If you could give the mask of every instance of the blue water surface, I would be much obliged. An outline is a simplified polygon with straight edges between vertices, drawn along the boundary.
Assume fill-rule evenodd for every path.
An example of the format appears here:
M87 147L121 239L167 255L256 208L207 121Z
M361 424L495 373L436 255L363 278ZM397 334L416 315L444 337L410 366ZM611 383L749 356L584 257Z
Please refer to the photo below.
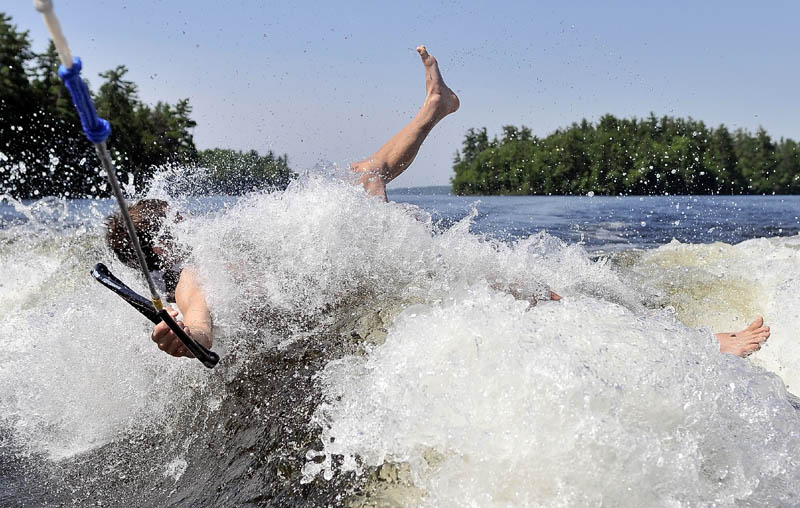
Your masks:
M456 196L449 194L449 187L424 187L420 188L389 189L389 200L414 204L431 213L440 228L446 228L477 210L471 231L506 241L514 241L543 230L570 243L582 242L590 251L598 252L653 248L676 239L685 243L709 243L718 241L734 244L751 238L795 235L800 232L800 196L626 196L622 197L596 196ZM83 224L96 224L117 207L111 199L69 199L45 198L39 201L23 200L24 210L8 201L0 200L0 229L34 223L54 227L71 227ZM237 199L226 195L185 199L182 205L189 213L202 213L219 210L234 203Z
M714 242L737 243L751 238L796 235L800 230L800 196L589 196L452 196L448 187L425 187L389 190L389 200L414 204L428 211L445 226L467 216L474 206L478 213L471 230L512 242L543 230L570 243L583 242L591 251L607 251L652 248L676 239L685 243L710 243Z

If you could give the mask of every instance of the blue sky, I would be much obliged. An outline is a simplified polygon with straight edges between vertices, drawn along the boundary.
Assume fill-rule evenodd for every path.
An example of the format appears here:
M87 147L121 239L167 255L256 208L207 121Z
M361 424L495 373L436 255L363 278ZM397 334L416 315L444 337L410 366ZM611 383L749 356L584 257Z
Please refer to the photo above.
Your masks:
M344 165L369 155L412 117L424 98L424 73L414 48L423 42L438 59L446 81L461 97L462 108L435 128L412 167L394 182L393 186L448 184L453 156L469 127L486 127L494 134L505 124L525 124L540 136L585 117L593 121L606 112L621 116L663 115L690 116L710 124L754 129L761 125L774 137L800 138L797 85L800 81L798 25L800 3L786 2L592 2L414 1L392 2L302 2L138 0L134 1L55 0L56 10L74 54L84 58L84 75L96 86L100 81L96 73L125 63L145 102L190 98L196 120L195 139L199 148L224 147L288 153L294 170L310 169L320 160ZM2 7L20 28L29 30L36 50L45 47L46 32L30 1L17 0Z

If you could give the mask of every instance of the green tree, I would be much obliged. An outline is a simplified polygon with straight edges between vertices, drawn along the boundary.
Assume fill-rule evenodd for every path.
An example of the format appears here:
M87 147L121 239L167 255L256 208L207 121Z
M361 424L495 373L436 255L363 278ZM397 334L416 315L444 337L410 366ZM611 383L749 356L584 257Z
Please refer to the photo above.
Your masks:
M709 185L708 192L729 193L741 193L746 191L747 184L737 166L738 162L733 138L725 125L721 125L712 131L708 145L708 149L705 151L703 160L705 169L713 178L714 184Z
M0 154L0 163L9 167L3 173L3 186L13 193L23 195L31 193L35 171L32 166L35 159L33 145L25 120L31 117L34 112L29 98L33 96L33 90L30 83L27 62L35 57L30 48L30 41L27 31L19 31L8 15L0 12Z
M288 167L288 155L276 156L271 150L264 156L259 155L255 150L244 152L227 149L216 148L200 151L197 155L197 165L208 169L208 192L224 194L237 194L251 191L277 188L284 189L297 175Z
M0 13L0 192L23 198L53 194L77 197L107 195L104 174L97 165L93 147L85 137L67 91L56 72L60 62L52 41L41 55L32 52L28 33L19 31L7 15ZM255 150L245 153L222 150L206 151L204 157L197 153L192 132L197 123L191 118L192 108L187 98L173 104L159 102L152 107L139 101L137 84L126 78L128 69L122 64L101 74L103 81L94 100L98 113L113 125L108 145L120 174L132 173L138 186L145 184L158 166L170 163L192 165L209 157L219 162L218 166L211 165L213 178L194 192L207 192L209 186L218 185L231 192L243 192L254 188L285 187L296 175L288 168L288 156L277 156L271 152L262 157Z
M759 128L754 137L742 130L737 131L735 137L735 145L738 161L738 166L744 179L747 183L748 190L754 193L764 193L781 192L773 182L778 164L776 153L776 148L769 136L763 128Z
M781 139L777 146L777 155L778 161L775 173L777 187L783 192L795 194L800 192L800 145L796 142L790 139Z
M461 151L454 160L454 175L451 180L454 192L461 194L581 194L589 192L608 195L631 194L772 193L800 192L800 148L793 140L782 140L776 144L762 128L753 134L740 130L733 135L723 126L710 130L703 122L689 118L657 117L653 113L644 119L621 119L606 114L594 125L585 120L554 132L543 139L534 138L527 127L503 126L500 139L489 140L486 129L470 129L467 133Z

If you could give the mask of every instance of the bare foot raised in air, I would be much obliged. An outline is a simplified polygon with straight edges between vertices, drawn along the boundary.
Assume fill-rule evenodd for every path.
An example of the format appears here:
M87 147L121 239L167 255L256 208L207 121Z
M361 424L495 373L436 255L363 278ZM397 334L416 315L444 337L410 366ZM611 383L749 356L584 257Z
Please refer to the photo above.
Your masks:
M748 356L754 352L759 350L763 344L770 336L770 330L768 326L764 326L763 318L759 317L744 329L738 332L732 333L718 333L716 336L720 343L720 351L742 357Z
M420 112L427 112L433 115L433 121L437 122L449 114L454 112L460 107L460 101L456 95L445 83L439 69L437 60L429 53L424 45L420 45L415 49L420 55L425 68L426 78L426 98Z

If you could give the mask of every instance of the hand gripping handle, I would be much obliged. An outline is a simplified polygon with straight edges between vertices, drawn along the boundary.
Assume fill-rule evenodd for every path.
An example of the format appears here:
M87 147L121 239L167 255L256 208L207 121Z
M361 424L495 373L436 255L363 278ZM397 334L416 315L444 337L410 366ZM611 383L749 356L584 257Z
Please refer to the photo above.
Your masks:
M82 65L80 58L74 57L72 68L67 68L63 65L59 66L58 75L63 81L72 96L73 104L79 115L83 130L89 140L95 144L102 143L107 139L111 132L111 128L108 122L97 115L92 99L87 86L80 76Z
M158 313L158 315L178 337L190 352L208 368L212 368L216 366L220 358L218 354L208 349L201 344L192 339L177 323L167 311L166 309L161 309Z

